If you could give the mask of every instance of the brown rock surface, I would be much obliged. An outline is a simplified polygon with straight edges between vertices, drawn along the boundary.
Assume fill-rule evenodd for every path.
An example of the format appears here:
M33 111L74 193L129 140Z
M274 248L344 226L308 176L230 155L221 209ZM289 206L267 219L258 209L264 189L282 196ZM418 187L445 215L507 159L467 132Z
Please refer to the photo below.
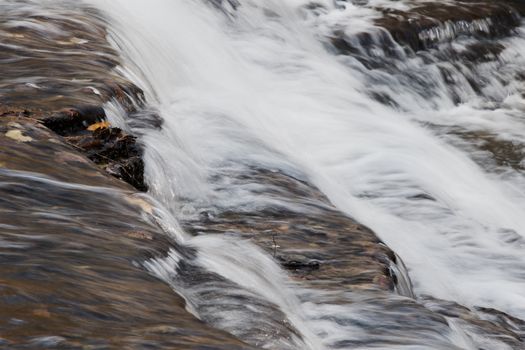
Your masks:
M275 257L295 276L310 285L325 289L330 288L357 290L367 289L394 290L395 286L393 272L390 267L395 262L395 254L379 240L375 234L369 229L337 210L319 190L310 184L283 173L259 169L255 169L249 173L245 173L239 181L249 183L264 184L265 194L293 203L297 211L278 207L263 209L256 212L225 212L215 216L204 217L198 222L187 222L186 226L188 230L197 234L222 233L237 234L244 238L249 238Z
M331 39L332 43L340 52L361 55L360 49L371 50L380 42L387 57L396 57L396 48L392 40L413 51L425 50L445 41L450 41L460 36L474 37L478 39L493 39L511 34L521 23L521 15L525 14L525 4L521 1L461 0L455 1L406 1L408 9L403 10L387 7L374 7L381 15L375 20L375 24L385 32L374 34L379 37L374 38L373 34L364 32L357 34L355 38L346 38L342 30L338 30ZM488 54L499 53L498 48L484 43L478 43L476 47L472 47L469 54L475 58ZM370 6L366 0L361 6Z
M106 30L99 13L90 8L64 3L43 3L41 10L45 15L37 14L31 6L21 6L21 2L3 2L0 8L0 200L0 349L41 349L45 348L164 349L251 349L229 334L209 327L185 310L185 301L165 283L153 277L141 266L149 258L163 256L174 243L149 217L152 207L135 195L132 187L100 170L90 158L122 177L115 167L132 159L142 160L134 138L117 129L87 130L90 125L104 119L102 103L114 99L130 112L135 108L131 101L140 101L143 92L113 70L119 63L119 57L106 40Z
M74 349L87 346L116 349L141 349L147 348L196 349L205 345L212 349L245 349L250 348L230 336L207 326L186 311L184 301L164 283L150 276L140 265L148 258L164 255L168 248L174 244L158 227L153 224L128 185L104 174L85 157L34 120L14 115L5 115L0 119L0 347L12 349L25 348L39 349L52 347Z
M34 112L42 111L50 112L82 105L98 105L111 99L116 99L125 107L132 108L132 99L141 99L142 91L114 70L120 61L117 53L106 40L107 32L101 14L95 10L84 5L62 2L41 3L38 13L30 6L25 6L12 2L0 3L0 72L0 104L12 109L21 107Z
M386 29L398 43L407 45L416 51L430 46L444 40L450 40L460 35L465 35L481 37L495 37L507 35L520 24L520 17L518 12L504 1L500 2L492 1L455 1L451 2L428 2L416 3L409 11L383 10L383 16L375 21L377 25Z

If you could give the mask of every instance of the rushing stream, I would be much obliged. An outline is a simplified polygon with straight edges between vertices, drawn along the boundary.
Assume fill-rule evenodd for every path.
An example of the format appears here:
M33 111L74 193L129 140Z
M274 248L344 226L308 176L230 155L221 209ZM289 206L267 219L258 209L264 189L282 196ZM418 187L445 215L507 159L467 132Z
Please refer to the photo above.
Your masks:
M181 222L197 216L224 210L239 210L275 205L276 198L259 194L255 184L236 183L232 179L253 166L303 176L318 186L339 209L371 227L406 263L417 295L428 295L470 306L494 307L518 317L525 318L525 261L523 233L525 223L524 160L513 164L497 163L494 156L475 147L478 140L461 135L489 135L495 141L521 145L525 131L524 106L519 83L504 85L500 82L524 66L525 36L521 31L506 41L499 61L480 64L473 70L440 60L436 53L430 60L398 50L398 57L386 57L378 44L372 54L386 62L386 68L371 70L351 56L338 56L325 39L328 28L348 26L349 33L361 31L384 35L373 26L374 11L351 6L341 10L326 0L321 11L308 11L303 1L242 1L234 7L226 1L216 7L202 1L128 1L95 2L112 17L112 37L130 63L125 70L147 92L147 99L165 121L161 130L140 130L146 149L147 176L152 195ZM356 322L337 322L337 318L360 313L365 320L373 311L353 306L330 304L330 296L310 295L299 286L292 287L272 260L250 244L217 237L183 238L197 252L196 265L223 278L225 284L186 282L174 275L183 258L174 252L166 261L147 262L151 270L174 285L197 314L224 329L267 348L305 348L295 336L265 339L265 331L249 335L252 328L272 330L272 317L260 310L276 308L291 321L291 334L300 334L308 348L344 347L345 340L359 338ZM443 339L419 339L419 347L439 348L475 348L452 327ZM221 315L220 303L239 303L236 293L244 295L254 305ZM483 77L482 93L475 92L465 77L469 75ZM445 81L439 67L448 65L455 83L452 89ZM373 92L387 94L392 103L384 105L373 98ZM206 296L210 288L221 289L210 302ZM227 280L243 287L242 291L231 291ZM458 51L471 39L453 43ZM123 118L113 111L112 118L122 124Z
M373 25L379 11L342 1L272 0L88 0L106 16L110 41L127 63L117 69L145 91L146 108L129 117L115 100L104 107L111 123L138 135L145 148L146 181L156 208L154 218L177 243L165 257L141 262L144 267L185 299L187 310L198 318L255 346L268 349L504 349L511 347L472 328L433 313L437 298L470 307L494 308L525 320L525 116L524 83L515 78L525 66L525 26L498 42L502 49L497 59L467 63L457 58L478 40L467 35L449 39L420 54L402 48L385 31ZM235 213L249 213L271 209L308 216L318 198L304 204L278 192L268 182L255 180L255 171L283 174L316 186L338 210L371 228L400 258L394 270L398 280L397 292L353 291L291 278L268 252L236 235L235 229L215 234L199 234L203 229L196 223ZM342 54L330 43L331 34L342 31L355 46L352 54ZM470 32L467 23L459 29L444 27L441 32L424 34L429 38ZM412 1L370 1L373 5L408 9ZM489 21L469 24L488 31ZM370 40L360 43L358 34L368 32Z

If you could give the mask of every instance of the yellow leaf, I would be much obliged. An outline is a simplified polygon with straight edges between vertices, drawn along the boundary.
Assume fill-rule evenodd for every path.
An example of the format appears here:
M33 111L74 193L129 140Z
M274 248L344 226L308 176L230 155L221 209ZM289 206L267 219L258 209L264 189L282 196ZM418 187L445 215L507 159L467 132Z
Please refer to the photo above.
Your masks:
M95 123L93 124L88 127L87 130L92 131L94 131L98 129L105 129L110 127L110 123L107 121L101 121L103 122Z
M31 137L24 135L23 134L20 130L8 130L10 131L6 132L5 136L14 140L22 142L29 142L33 140Z

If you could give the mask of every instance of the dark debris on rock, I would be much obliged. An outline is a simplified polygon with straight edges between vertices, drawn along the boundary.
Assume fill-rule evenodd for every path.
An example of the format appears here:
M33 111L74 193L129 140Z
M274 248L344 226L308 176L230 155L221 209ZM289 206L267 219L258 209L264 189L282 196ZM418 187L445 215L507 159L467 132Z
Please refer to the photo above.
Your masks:
M142 159L143 149L137 142L136 137L128 134L119 128L103 126L93 131L88 130L89 126L105 121L106 117L104 110L98 106L81 106L81 107L65 109L42 119L43 124L56 133L64 137L66 141L80 151L109 174L126 182L141 191L147 191L147 187L144 181L144 163Z
M92 161L101 166L111 175L123 180L141 191L146 191L147 187L144 182L144 163L142 159L143 152L135 137L124 132L120 128L111 127L107 128L100 128L88 134L83 134L78 136L66 137L67 141L82 150Z

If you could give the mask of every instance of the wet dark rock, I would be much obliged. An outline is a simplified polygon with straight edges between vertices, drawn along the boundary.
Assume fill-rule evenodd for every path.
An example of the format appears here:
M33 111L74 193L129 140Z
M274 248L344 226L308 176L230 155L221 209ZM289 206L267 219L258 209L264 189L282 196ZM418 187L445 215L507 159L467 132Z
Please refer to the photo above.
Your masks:
M518 319L498 310L488 308L476 307L470 309L454 302L441 300L428 296L423 296L420 301L426 308L451 320L468 329L469 328L478 334L482 334L487 338L503 342L513 349L522 349L525 343L525 321Z
M59 15L50 17L37 16L28 8L10 2L0 5L0 39L2 46L0 53L0 104L13 107L25 106L34 113L41 112L51 113L62 109L85 105L99 106L108 101L115 100L128 110L135 110L135 105L143 100L143 91L134 84L117 73L113 68L120 64L120 57L107 40L106 24L104 18L98 11L83 4L77 4L73 7L67 5L63 2L50 2L42 3L42 12L48 11ZM10 26L9 22L18 21L22 18L35 24L35 26ZM45 26L50 20L56 31L51 33L37 29Z
M395 290L395 284L390 268L395 254L368 228L336 209L317 188L305 180L282 172L256 168L252 168L240 174L229 174L240 183L264 184L263 189L258 194L280 199L294 204L294 209L276 206L270 206L252 211L224 211L201 217L202 221L188 221L183 223L187 231L199 234L214 234L221 233L236 234L257 244L273 256L298 279L309 285L325 289L372 290Z
M462 60L478 64L481 63L488 62L496 60L504 49L503 45L499 43L488 41L482 41L480 42L474 43L467 46L466 50L459 54L461 60Z
M520 339L525 342L525 320L519 319L501 311L491 308L479 307L474 308L477 312L479 317L484 320L497 325L505 329L508 329L512 331L512 335Z
M120 162L111 162L104 168L108 173L130 184L138 190L146 192L148 188L144 180L144 163L141 157L132 157L130 158L121 160Z
M145 107L138 110L133 111L129 113L128 117L129 121L128 120L129 125L132 129L138 133L142 132L148 129L160 129L163 124L163 120L157 111Z
M225 4L229 4L233 9L236 9L241 4L236 0L209 0L210 4L211 3L218 8L222 8Z
M421 348L421 339L426 339L425 346L432 349L442 349L454 348L448 341L444 345L439 338L443 336L448 337L456 336L454 329L460 329L457 335L466 340L473 349L492 349L509 348L515 350L523 349L524 341L516 327L512 329L494 319L490 320L475 308L470 309L453 302L427 297L412 299L377 291L367 291L335 296L330 302L337 305L342 304L350 305L346 315L340 314L333 319L338 325L342 327L350 325L364 330L363 335L358 334L347 340L337 342L334 346L365 348L392 348L394 343L396 347ZM516 320L519 329L524 321Z
M483 1L469 2L459 1L455 3L430 2L415 6L407 11L388 9L383 10L383 16L375 21L377 25L387 30L397 42L408 46L415 51L426 49L440 42L451 40L461 35L465 35L480 38L491 38L509 35L521 22L519 14L516 10L503 2Z
M456 136L468 143L471 147L484 153L490 155L490 159L494 162L495 166L512 168L519 171L525 170L525 146L522 142L506 140L496 137L496 135L481 131L477 132L461 130L450 130L449 134ZM474 159L478 162L480 166L487 167L485 156L480 159Z
M81 132L85 132L90 125L100 122L106 119L105 110L99 106L82 106L80 107L66 109L58 112L49 117L45 117L41 119L44 125L58 134L64 136L74 135Z
M130 184L137 189L141 191L146 191L147 187L144 181L144 163L142 159L143 152L142 148L136 141L136 137L124 133L121 129L109 127L96 129L91 133L78 136L66 137L67 141L85 152L88 158L104 169L110 174Z
M377 32L373 33L364 32L355 34L350 38L345 35L343 31L336 31L333 36L329 39L331 43L339 53L353 56L361 62L366 68L371 69L381 68L385 66L385 59L401 59L405 55L404 51L400 49L387 30L380 28ZM379 56L375 53L379 50L383 53Z
M241 4L238 0L207 0L209 3L217 9L221 11L227 16L234 16L237 9Z
M525 16L525 1L523 0L501 0L502 3L506 3L507 4L517 11L518 11L521 16ZM474 0L469 0L472 1L476 1Z
M296 272L300 271L305 272L316 270L320 269L320 262L316 260L310 259L302 255L296 255L290 255L278 256L277 258L280 263L285 269Z
M491 40L511 35L521 22L520 12L522 8L516 6L516 2L498 1L484 1L459 1L447 3L435 2L411 3L411 8L405 11L387 8L375 8L383 15L374 21L378 28L375 32L360 32L349 37L340 29L336 30L330 40L334 48L340 53L354 56L369 69L382 68L389 65L391 59L400 59L421 51L436 48L441 44L452 41L460 37L471 37L480 41L467 46L466 50L459 53L453 51L449 52L450 48L439 47L448 60L461 60L476 63L484 62L496 58L502 49L501 45L496 44Z
M386 93L373 91L372 93L371 91L371 96L377 101L385 105L388 105L395 108L399 107L398 103L390 96Z

